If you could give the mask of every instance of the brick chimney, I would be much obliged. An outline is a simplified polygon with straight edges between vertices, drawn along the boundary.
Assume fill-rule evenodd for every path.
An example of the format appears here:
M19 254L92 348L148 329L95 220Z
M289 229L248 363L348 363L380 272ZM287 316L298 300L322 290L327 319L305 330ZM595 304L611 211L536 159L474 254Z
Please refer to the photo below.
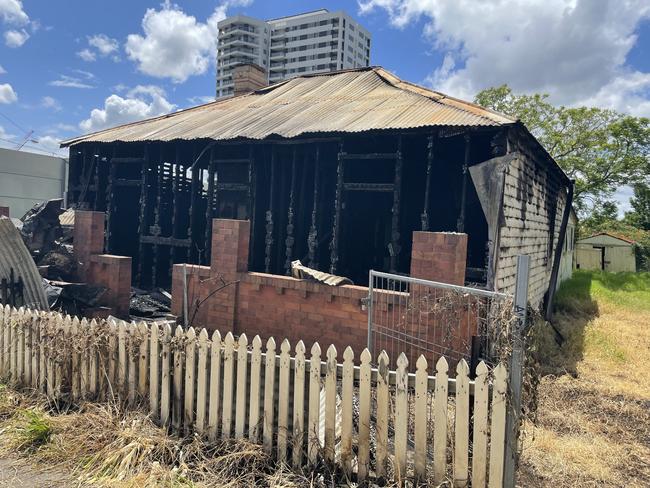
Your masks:
M268 85L267 80L267 74L265 69L257 65L250 63L240 64L234 67L232 74L234 86L234 96L238 96L264 87Z

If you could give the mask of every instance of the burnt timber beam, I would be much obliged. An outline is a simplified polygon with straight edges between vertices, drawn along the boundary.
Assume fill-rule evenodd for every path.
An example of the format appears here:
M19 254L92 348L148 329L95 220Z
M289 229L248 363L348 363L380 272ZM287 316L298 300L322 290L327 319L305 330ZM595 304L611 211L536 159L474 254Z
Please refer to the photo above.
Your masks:
M208 185L206 203L205 241L207 262L210 257L211 251L212 220L214 215L215 181L214 182L216 162L215 156L216 150L214 146L210 149L210 159L208 167ZM195 197L194 176L195 168L192 169L192 188L191 192L193 200Z
M338 269L339 255L339 243L341 220L341 215L345 167L344 162L343 142L339 142L339 150L337 158L337 178L335 194L333 223L332 230L332 238L330 244L330 274L336 274Z
M308 235L308 250L309 268L318 269L317 255L318 249L318 234L317 230L318 210L318 196L319 176L320 154L320 146L316 145L314 166L313 195L313 201L311 217L311 223Z
M141 178L140 212L139 217L139 224L138 233L140 237L138 264L135 281L138 285L142 286L142 276L145 248L143 238L148 231L147 211L149 202L148 200L149 178L149 162L150 144L146 143L144 149L144 160L142 165Z
M394 192L395 185L391 183L390 184L372 183L344 183L342 188L346 191L356 191L379 192Z
M266 223L265 244L265 272L270 274L271 262L271 254L273 242L273 219L274 201L273 203L275 180L275 151L273 146L270 147L270 175L269 198L269 206L265 216Z
M294 234L294 207L295 201L296 169L297 147L293 145L291 169L291 178L289 198L289 203L287 217L287 234L285 242L286 247L285 274L290 275L291 273L291 262L293 254L293 246L295 241Z
M197 241L198 236L195 227L195 223L198 218L200 218L198 214L198 194L200 171L199 160L198 162L196 147L192 144L192 150L191 179L190 204L187 233L193 244L190 248L190 262L198 262L199 256L192 255L192 252L196 252L198 242Z
M248 177L248 208L247 212L250 223L250 234L251 238L249 240L249 262L253 259L254 253L255 220L255 206L256 184L256 178L254 156L254 147L249 144L249 154Z
M156 206L154 216L154 224L150 230L150 234L157 237L160 236L161 231L160 220L164 174L164 165L162 151L162 143L159 147L159 156L157 164L158 171L157 174L156 186L157 190L156 195ZM154 244L153 249L152 272L152 286L156 286L158 281L157 278L157 272L160 255L160 248L159 244Z
M427 141L427 160L426 175L423 211L421 215L421 231L429 231L429 206L430 194L431 178L433 159L433 148L434 144L433 139L433 135L429 135Z
M116 152L116 148L113 144L112 157L109 166L109 173L106 194L106 219L105 242L105 249L108 253L112 251L112 245L111 234L112 230L111 225L111 220L113 209L114 192L113 185L116 175L116 167L113 162Z
M402 162L402 135L398 136L398 147L396 152L395 165L395 177L393 195L391 240L390 259L390 272L394 274L397 270L397 266L400 252L400 245L399 220L401 204L401 192Z
M140 238L140 242L146 244L158 245L180 247L189 248L191 245L191 240L189 239L147 235Z
M99 207L99 199L100 193L99 188L99 168L101 161L100 153L99 149L96 145L93 151L95 155L94 174L94 185L95 189L92 210L97 211Z
M341 155L341 159L348 160L367 160L390 159L396 159L397 157L396 153L344 153Z
M465 228L466 199L467 196L468 172L470 153L470 149L471 137L469 133L466 133L464 137L465 143L465 148L464 161L462 167L462 181L461 200L459 216L457 222L457 231L463 233Z

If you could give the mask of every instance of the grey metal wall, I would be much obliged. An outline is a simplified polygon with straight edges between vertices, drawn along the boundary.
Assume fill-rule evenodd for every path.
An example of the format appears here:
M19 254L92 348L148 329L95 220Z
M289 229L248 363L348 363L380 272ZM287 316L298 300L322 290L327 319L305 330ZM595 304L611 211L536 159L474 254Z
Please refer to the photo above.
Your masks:
M67 179L66 175L67 167L67 159L21 151L0 148L0 206L10 206L11 217L19 218L36 203L53 198L63 198L66 190Z

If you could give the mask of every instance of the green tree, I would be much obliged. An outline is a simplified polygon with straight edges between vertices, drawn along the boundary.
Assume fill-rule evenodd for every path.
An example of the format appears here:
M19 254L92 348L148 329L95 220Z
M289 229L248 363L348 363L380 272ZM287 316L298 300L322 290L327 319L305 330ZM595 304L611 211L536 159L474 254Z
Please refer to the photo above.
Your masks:
M643 184L636 184L634 187L634 196L629 200L633 210L626 213L624 221L638 228L648 231L650 231L650 186Z
M587 208L610 198L616 189L624 184L647 183L650 179L650 119L629 116L607 109L583 107L573 108L553 105L549 102L547 94L515 95L507 85L480 91L475 98L474 102L520 119L570 177L576 181L574 198L577 209L584 212Z
M615 201L606 201L604 202L599 202L593 209L590 215L586 218L582 220L581 225L588 233L588 230L599 231L607 227L611 227L618 219L618 207Z

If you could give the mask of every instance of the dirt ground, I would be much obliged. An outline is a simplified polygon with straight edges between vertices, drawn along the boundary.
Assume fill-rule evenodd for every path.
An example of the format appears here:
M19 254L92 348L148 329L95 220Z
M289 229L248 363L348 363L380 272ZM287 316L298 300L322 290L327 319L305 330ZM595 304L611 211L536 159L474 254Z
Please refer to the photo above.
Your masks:
M555 323L565 340L559 347L548 330L541 334L540 351L545 375L540 382L536 423L527 425L519 474L519 486L526 487L570 486L576 487L650 487L650 382L647 375L650 358L650 273L620 276L602 274L578 273L559 295L559 311Z
M66 487L77 486L77 483L62 470L54 469L41 470L29 464L25 460L9 457L0 458L0 487L23 488L62 488Z

